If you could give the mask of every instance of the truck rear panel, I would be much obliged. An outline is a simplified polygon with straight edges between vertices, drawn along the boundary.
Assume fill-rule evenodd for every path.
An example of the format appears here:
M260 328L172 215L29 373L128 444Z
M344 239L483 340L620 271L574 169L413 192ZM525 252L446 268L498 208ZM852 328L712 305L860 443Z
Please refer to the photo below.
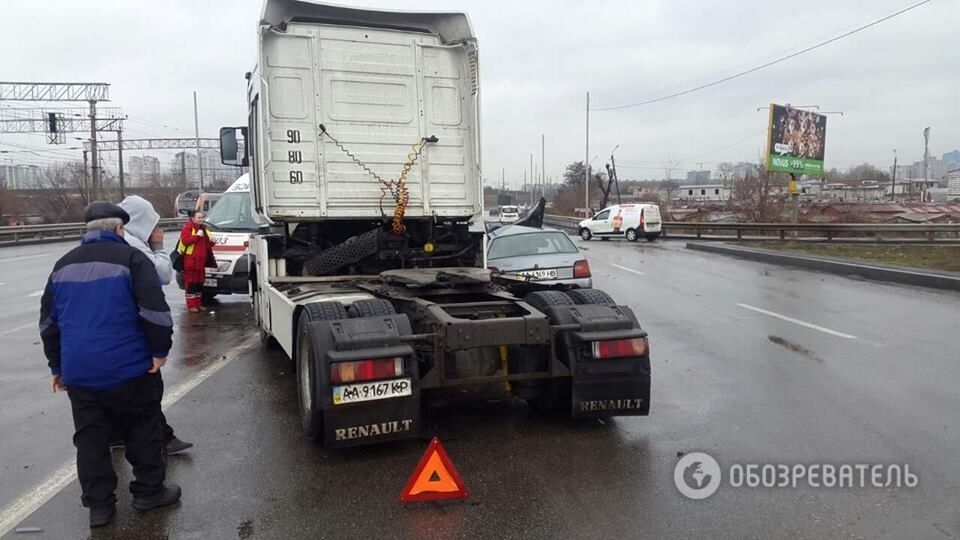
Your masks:
M292 22L282 32L271 28L262 32L258 74L251 84L260 88L258 102L262 119L254 161L261 160L258 201L266 215L275 221L381 217L381 209L391 214L394 202L389 194L383 198L382 186L364 166L387 182L397 179L413 145L425 137L436 136L439 142L427 146L407 176L410 198L406 213L409 218L430 216L469 217L481 212L477 140L477 95L476 50L471 42L443 45L439 36L428 33L297 22ZM323 124L329 137L318 127Z

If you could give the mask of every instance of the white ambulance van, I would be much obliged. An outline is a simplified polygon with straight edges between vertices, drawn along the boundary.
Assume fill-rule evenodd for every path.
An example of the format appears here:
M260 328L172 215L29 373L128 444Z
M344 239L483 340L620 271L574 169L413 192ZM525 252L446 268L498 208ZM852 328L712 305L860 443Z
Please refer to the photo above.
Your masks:
M253 209L250 192L249 174L244 174L235 181L219 198L206 214L205 219L214 242L213 251L217 264L217 268L207 268L203 291L204 299L208 300L219 294L249 294L249 245L251 235L259 230L263 222ZM177 283L183 288L182 275L177 274Z
M584 240L589 240L594 237L606 238L615 237L623 237L632 242L644 236L649 242L654 240L661 235L661 218L659 208L656 204L640 203L636 204L624 204L610 206L602 210L592 217L580 222L578 227L580 236Z

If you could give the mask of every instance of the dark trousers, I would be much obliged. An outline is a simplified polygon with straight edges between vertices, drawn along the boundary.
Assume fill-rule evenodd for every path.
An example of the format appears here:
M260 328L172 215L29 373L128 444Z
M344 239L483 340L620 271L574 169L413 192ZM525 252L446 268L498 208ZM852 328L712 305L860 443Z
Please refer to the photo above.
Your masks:
M166 421L165 417L161 412L163 424L164 434L163 438L164 444L168 444L176 438L173 430ZM119 428L116 428L110 438L111 443L123 440L123 437Z
M112 432L118 430L125 442L125 457L132 466L135 479L130 484L129 488L134 497L150 496L162 489L166 471L163 449L165 423L160 409L164 383L158 373L144 375L108 390L68 387L75 427L73 440L77 450L77 470L82 492L82 504L86 507L100 507L115 504L116 475L113 468L109 444Z

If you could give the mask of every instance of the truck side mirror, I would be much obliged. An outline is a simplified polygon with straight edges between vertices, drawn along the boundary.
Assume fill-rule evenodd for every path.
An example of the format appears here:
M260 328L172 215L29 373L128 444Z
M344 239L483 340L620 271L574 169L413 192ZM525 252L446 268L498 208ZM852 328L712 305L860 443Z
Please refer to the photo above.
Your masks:
M226 165L243 167L249 165L249 158L246 150L247 146L247 135L248 131L246 127L222 127L220 130L220 146L221 162Z

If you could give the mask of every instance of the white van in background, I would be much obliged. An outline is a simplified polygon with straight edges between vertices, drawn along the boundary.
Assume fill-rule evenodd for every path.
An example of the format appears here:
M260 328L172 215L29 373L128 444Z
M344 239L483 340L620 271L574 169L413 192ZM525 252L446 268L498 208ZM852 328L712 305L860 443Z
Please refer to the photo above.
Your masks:
M621 236L632 242L644 237L649 241L655 240L661 233L661 218L659 208L656 204L642 203L610 206L602 210L591 218L581 221L578 226L580 235L583 240L589 240L594 237L608 238Z
M205 219L214 242L213 251L217 264L217 268L207 268L203 291L204 298L208 300L219 294L249 294L249 242L251 235L259 230L263 220L254 212L250 194L249 174L244 174L235 181L218 199L206 214ZM183 289L182 274L177 274L177 282Z

